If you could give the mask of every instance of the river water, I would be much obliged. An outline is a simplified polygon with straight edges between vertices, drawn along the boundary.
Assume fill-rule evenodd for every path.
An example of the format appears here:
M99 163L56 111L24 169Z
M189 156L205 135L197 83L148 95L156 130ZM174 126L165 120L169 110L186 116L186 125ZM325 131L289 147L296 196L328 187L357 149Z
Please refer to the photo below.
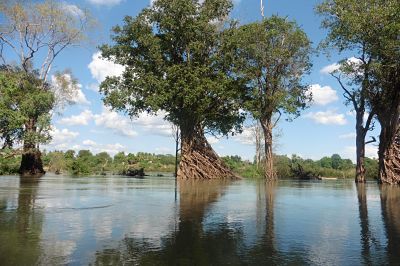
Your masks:
M46 175L40 179L21 179L15 176L0 176L0 265L171 265L334 265L400 265L400 188L380 187L373 183L358 187L351 181L281 181L275 184L252 180L243 180L235 182L176 182L172 177L150 177L143 179L116 177L75 177Z

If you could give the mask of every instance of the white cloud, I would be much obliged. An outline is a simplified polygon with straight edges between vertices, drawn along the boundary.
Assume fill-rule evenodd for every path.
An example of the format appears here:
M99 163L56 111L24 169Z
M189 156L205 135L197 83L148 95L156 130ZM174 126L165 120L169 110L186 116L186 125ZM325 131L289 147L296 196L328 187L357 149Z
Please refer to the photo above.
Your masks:
M322 68L320 71L321 74L330 74L340 69L340 64L338 63L334 63L329 65L328 65ZM354 57L351 57L347 59L347 64L348 64L356 66L361 63L361 60Z
M77 83L76 84L72 81L72 77L68 74L64 74L62 80L58 79L55 75L51 76L51 81L52 87L54 91L56 99L60 101L67 100L73 103L84 105L89 105L90 103L87 99L85 95L81 90L82 86L81 84ZM64 81L68 85L64 86L63 85Z
M339 69L340 67L341 66L337 63L333 63L333 64L328 65L322 68L320 71L321 74L329 74Z
M116 5L122 2L122 0L86 0L89 2L96 5L111 6Z
M213 136L208 136L206 137L208 142L208 143L212 145L218 143L219 141L219 139L217 137Z
M52 130L50 130L50 135L52 136L52 140L51 141L47 146L58 150L66 150L70 148L70 144L79 136L79 132L74 132L67 129L61 129L61 130L53 126Z
M171 148L165 147L164 147L158 147L155 149L156 153L163 154L172 154L176 152Z
M112 144L99 144L92 140L86 140L82 142L83 146L85 149L89 149L92 153L96 154L102 152L106 152L112 156L119 152L124 151L125 147L122 145L118 143ZM78 145L81 149L83 147L79 145Z
M106 128L110 129L114 131L114 133L124 136L131 137L137 136L137 132L133 130L132 126L132 122L128 118L121 116L117 113L108 109L109 108L103 107L103 112L100 114L94 115L95 124L98 126L102 126Z
M356 147L354 146L346 146L343 151L342 154L344 158L349 158L353 160L354 163L356 160ZM378 147L374 145L366 145L365 148L365 156L369 158L378 158Z
M78 84L78 90L76 90L76 92L73 96L71 100L72 102L83 105L90 105L90 103L87 99L85 95L81 90L82 86L81 84Z
M83 18L85 17L85 13L77 6L72 4L63 3L61 4L63 9L68 12L74 16L78 17Z
M74 126L79 125L83 126L84 125L88 125L89 121L94 117L93 113L89 110L85 110L78 115L73 116L61 119L58 123L63 125Z
M329 86L322 86L318 84L313 84L308 91L308 94L311 94L313 99L313 103L317 105L326 105L330 103L334 102L338 100L337 92Z
M350 133L339 135L339 139L354 139L356 138L356 134L357 133L354 132Z
M235 135L232 139L242 144L249 145L255 145L255 127L253 126L249 127L247 127L243 128L243 132L240 134Z
M173 136L172 127L172 125L164 119L164 118L166 114L165 112L160 112L156 115L152 115L145 113L141 113L138 118L133 119L133 123L136 125L141 126L144 130L153 134L162 136L171 137Z
M86 140L81 143L84 145L91 146L95 146L97 143L91 140Z
M123 73L124 69L124 67L122 66L101 58L101 52L97 52L92 56L92 60L88 66L92 76L99 84L106 79L107 76L119 76ZM91 88L93 88L93 85L91 85Z
M316 112L311 112L305 115L306 118L310 118L311 119L318 124L329 125L343 125L347 124L347 121L344 114L339 114L334 110L330 110L323 112L324 111Z
M356 112L355 110L351 110L351 111L346 112L346 116L347 115L351 117L356 118ZM364 126L367 121L369 116L369 112L365 112L363 118L363 120Z

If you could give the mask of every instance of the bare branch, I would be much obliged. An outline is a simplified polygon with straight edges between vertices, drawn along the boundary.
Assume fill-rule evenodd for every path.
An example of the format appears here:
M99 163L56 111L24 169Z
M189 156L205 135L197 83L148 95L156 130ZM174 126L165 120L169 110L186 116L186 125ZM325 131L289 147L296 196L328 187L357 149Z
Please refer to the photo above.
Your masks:
M351 101L356 112L360 109L359 108L355 95L355 93L351 93L344 85L340 77L341 76L337 76L333 73L330 75L336 79L343 90L344 92L344 96L347 100Z
M373 129L374 125L373 123L372 126L371 125L372 120L375 114L376 113L373 112L369 113L365 126L364 130L366 131L370 130L371 127L372 127Z
M279 114L278 118L276 120L273 125L273 128L275 128L280 119L282 115L281 111L278 109L277 111Z
M365 142L365 145L376 142L377 141L375 137L373 136L371 136L372 140Z

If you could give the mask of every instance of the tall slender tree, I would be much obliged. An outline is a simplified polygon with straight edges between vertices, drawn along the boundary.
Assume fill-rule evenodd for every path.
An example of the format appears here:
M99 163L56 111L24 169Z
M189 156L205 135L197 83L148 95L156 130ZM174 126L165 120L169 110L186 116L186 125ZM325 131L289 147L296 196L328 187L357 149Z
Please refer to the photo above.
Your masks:
M229 14L233 4L228 0L206 0L201 2L194 0L156 0L152 7L145 9L136 17L125 17L123 27L118 26L113 29L113 45L101 46L102 56L126 67L122 77L109 77L101 85L105 103L117 110L126 112L132 117L141 112L155 113L161 110L166 111L166 119L179 127L181 138L181 158L178 171L178 178L203 179L236 177L219 158L205 138L204 133L211 132L226 135L240 128L243 118L239 110L240 105L238 101L241 91L240 80L230 72L230 65L223 60L221 37L222 31L221 24Z
M231 40L227 45L236 53L235 72L237 76L245 79L248 88L244 106L260 123L264 134L265 154L265 177L271 180L276 178L273 159L273 130L276 126L282 114L286 113L295 117L299 115L300 111L306 107L309 100L308 87L301 83L303 76L309 72L311 65L310 60L311 44L306 34L295 22L291 22L284 18L273 16L261 21L242 26L232 31L229 36Z
M343 95L346 100L346 105L350 105L354 110L356 117L356 172L355 183L363 183L366 181L365 176L365 148L367 144L377 141L373 136L371 141L366 141L367 132L374 129L373 118L375 114L373 110L371 110L368 100L368 92L372 86L370 80L372 59L365 54L365 47L364 47L359 58L353 58L345 60L340 63L340 68L332 73L331 74L338 82L343 91Z

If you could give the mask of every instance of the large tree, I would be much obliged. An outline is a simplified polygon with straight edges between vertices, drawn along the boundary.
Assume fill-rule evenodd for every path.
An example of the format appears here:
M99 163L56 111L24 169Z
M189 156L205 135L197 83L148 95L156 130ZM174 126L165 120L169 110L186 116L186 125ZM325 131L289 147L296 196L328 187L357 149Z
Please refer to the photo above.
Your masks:
M37 149L37 145L41 143L46 143L50 138L49 134L50 128L50 112L54 106L54 95L48 84L42 84L42 80L37 77L34 73L29 73L16 69L3 68L0 72L0 124L1 126L0 131L1 135L0 138L4 138L4 146L11 148L15 142L22 142L24 146L24 152L21 163L20 170L21 174L25 174L36 175L44 172L42 162L40 158L40 153Z
M273 160L273 130L283 113L289 114L289 118L298 116L300 111L306 107L309 100L308 87L302 84L303 76L309 72L311 65L310 60L311 44L306 34L296 23L277 16L272 16L261 21L245 25L231 31L227 37L231 40L227 45L235 51L235 72L237 76L246 79L248 88L244 107L260 122L264 134L265 152L265 178L270 179L276 179Z
M39 1L23 1L17 0L13 1L1 1L0 6L0 57L1 63L5 68L2 74L10 73L17 74L23 79L16 85L21 91L14 91L16 96L23 92L27 93L23 102L28 102L33 99L38 102L45 102L46 108L42 109L40 105L29 106L31 110L24 115L30 116L26 119L20 119L24 124L15 125L2 123L0 130L7 146L12 146L13 137L19 136L17 140L23 142L23 152L20 172L24 175L40 175L44 173L40 165L42 165L37 136L41 135L40 129L45 110L48 116L54 105L49 109L47 98L49 94L49 85L48 78L53 64L58 55L68 47L78 44L85 38L85 31L91 24L91 20L87 12L81 10L76 6L53 0ZM59 95L75 87L65 84L68 80L72 82L68 75L55 75L58 84L57 88L62 90L54 94ZM20 129L16 131L10 130L12 127ZM11 110L3 109L2 112L6 113ZM5 108L10 105L4 104Z
M355 51L364 57L368 63L368 72L366 77L369 84L365 93L372 112L376 114L377 119L381 126L379 149L380 170L378 179L383 183L400 184L400 159L398 137L399 133L400 99L400 38L400 3L396 0L369 0L365 1L349 0L327 0L318 6L318 11L325 16L323 26L329 30L328 39L336 46L343 50Z
M113 45L105 45L100 48L104 57L126 67L122 77L108 77L101 85L105 103L117 110L127 112L131 117L143 112L156 113L161 110L167 112L166 119L179 127L181 136L181 158L178 171L178 177L192 179L230 178L236 177L219 158L205 138L207 132L225 135L240 127L242 120L238 101L241 90L240 82L222 58L221 42L222 26L232 7L231 0L207 0L203 1L187 0L158 0L149 8L145 9L136 17L125 17L123 26L114 27Z

